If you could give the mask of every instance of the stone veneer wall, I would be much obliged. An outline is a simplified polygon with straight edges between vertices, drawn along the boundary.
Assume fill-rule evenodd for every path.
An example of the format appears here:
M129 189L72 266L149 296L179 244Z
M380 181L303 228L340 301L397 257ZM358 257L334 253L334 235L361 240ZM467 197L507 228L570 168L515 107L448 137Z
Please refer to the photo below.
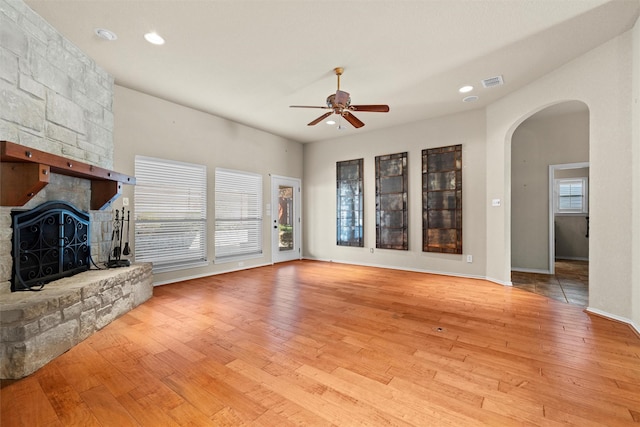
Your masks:
M0 0L0 140L5 140L109 169L113 169L113 116L112 105L115 81L91 59L66 39L21 0ZM85 180L52 174L49 185L23 208L32 208L46 201L59 199L69 201L84 211L89 211L90 183ZM112 211L90 211L92 221L91 246L93 257L97 262L106 260L110 245ZM8 292L12 261L11 254L11 224L10 213L13 207L0 207L0 293Z
M143 263L128 267L105 270L93 270L47 284L42 292L15 292L0 298L0 379L17 379L27 376L122 315L150 298L153 291L151 263Z

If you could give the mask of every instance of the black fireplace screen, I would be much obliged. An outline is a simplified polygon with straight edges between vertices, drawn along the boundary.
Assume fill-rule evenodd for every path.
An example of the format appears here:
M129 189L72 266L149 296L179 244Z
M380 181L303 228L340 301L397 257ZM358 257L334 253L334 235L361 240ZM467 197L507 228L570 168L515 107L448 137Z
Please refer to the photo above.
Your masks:
M80 211L70 204L62 201L50 201L28 211L12 211L13 240L13 271L11 283L12 291L29 290L39 290L48 282L64 277L68 277L89 269L90 255L90 218L88 213Z

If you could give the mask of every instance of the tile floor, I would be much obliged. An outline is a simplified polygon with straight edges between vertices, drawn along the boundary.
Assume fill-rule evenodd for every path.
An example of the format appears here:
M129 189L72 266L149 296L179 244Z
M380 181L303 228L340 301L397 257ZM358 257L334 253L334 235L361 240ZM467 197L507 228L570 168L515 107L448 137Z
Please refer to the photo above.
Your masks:
M555 267L555 275L550 275L534 273L512 272L512 286L542 295L567 303L580 306L587 307L588 303L588 261L556 260Z

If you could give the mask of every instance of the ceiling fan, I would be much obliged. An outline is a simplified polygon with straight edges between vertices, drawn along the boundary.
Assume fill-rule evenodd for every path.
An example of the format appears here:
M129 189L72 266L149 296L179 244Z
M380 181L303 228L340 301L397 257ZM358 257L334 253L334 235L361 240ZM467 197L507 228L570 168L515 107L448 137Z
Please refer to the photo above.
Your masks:
M326 100L326 106L306 106L292 105L291 108L315 108L331 110L309 123L308 126L313 126L333 114L338 114L356 128L364 126L363 122L353 115L353 111L360 112L389 112L389 105L352 105L349 93L340 90L340 77L345 69L338 67L334 69L337 78L337 90L335 94L330 94Z

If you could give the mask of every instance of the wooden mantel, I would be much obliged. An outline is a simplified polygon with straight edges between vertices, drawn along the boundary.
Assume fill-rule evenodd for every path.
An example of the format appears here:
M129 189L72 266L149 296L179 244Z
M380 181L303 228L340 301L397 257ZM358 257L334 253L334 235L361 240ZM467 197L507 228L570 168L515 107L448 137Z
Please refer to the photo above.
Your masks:
M87 179L91 181L91 198L90 209L95 210L105 209L116 199L121 195L123 184L135 185L136 181L135 177L116 172L73 160L7 141L0 141L0 158L1 162L0 173L0 206L23 206L49 183L50 173L54 173Z

